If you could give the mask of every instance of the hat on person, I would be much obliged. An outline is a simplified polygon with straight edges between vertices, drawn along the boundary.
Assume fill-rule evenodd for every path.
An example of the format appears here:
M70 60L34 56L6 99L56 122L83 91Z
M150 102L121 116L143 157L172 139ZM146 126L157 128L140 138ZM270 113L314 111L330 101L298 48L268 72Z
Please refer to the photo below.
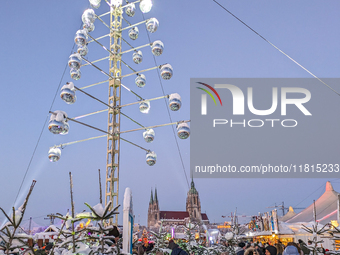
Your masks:
M277 251L276 247L269 245L264 249L267 250L270 252L270 255L276 255L277 253Z
M245 247L245 243L244 242L240 242L239 244L238 242L238 246L241 248Z
M284 255L300 255L297 248L294 246L290 246L292 245L288 246L287 246L284 251L283 254Z

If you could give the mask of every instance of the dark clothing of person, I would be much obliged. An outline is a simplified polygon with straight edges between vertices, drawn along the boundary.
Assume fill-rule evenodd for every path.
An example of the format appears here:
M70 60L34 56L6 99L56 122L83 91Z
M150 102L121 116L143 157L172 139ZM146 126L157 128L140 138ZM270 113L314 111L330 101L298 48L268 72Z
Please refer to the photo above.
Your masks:
M120 235L118 228L115 226L114 225L113 229L110 230L108 234L110 236L119 237Z
M182 249L180 248L179 247L176 243L175 244L173 240L171 240L170 239L168 248L172 250L171 255L187 255L189 254Z
M305 255L309 255L310 253L310 249L305 246L307 245L303 244L300 243L300 247L304 254Z
M182 249L178 247L178 248L173 249L171 255L188 255L188 253L183 250Z
M114 239L121 236L120 235L118 228L115 226L114 225L113 229L110 230L107 235L110 236L114 236L115 238L111 238L107 239L109 240L114 244L116 244L116 240ZM106 242L106 245L107 243L110 247L111 246L110 242Z
M300 246L300 249L303 251L304 255L309 255L310 253L310 249L307 247L305 242L304 242L300 239L299 238L298 242Z
M243 250L238 251L236 255L244 255L244 250L242 249Z
M264 255L263 250L261 247L257 247L259 248L256 248L256 252L257 251L259 255ZM281 255L281 254L280 253L280 255Z
M267 250L268 250L270 254L271 255L276 255L277 254L277 250L276 247L269 245L264 249Z

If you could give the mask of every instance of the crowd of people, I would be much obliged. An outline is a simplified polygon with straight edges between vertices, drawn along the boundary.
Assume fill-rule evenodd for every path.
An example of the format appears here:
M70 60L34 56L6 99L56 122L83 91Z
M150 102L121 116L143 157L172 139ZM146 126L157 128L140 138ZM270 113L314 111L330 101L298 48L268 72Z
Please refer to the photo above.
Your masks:
M311 250L307 247L313 244L310 240L307 244L300 239L299 239L297 243L293 242L289 242L286 246L280 242L275 243L277 244L272 245L268 243L263 244L261 243L252 243L254 242L249 243L239 242L235 250L237 255L311 255ZM326 255L328 250L321 247L325 255Z
M308 245L301 240L299 240L298 243L293 242L289 242L286 246L283 243L279 242L274 245L267 243L256 243L252 242L248 243L243 242L239 242L234 248L236 255L312 255L312 253L308 246L312 245L312 241L308 241ZM168 248L172 250L171 255L187 255L189 254L182 249L172 240L170 240ZM137 254L141 255L145 254L145 249L140 249ZM157 252L156 255L163 255L163 252ZM324 254L326 255L328 250L324 250ZM222 255L228 255L230 254L224 253ZM228 246L227 242L225 245ZM193 253L189 255L194 255Z

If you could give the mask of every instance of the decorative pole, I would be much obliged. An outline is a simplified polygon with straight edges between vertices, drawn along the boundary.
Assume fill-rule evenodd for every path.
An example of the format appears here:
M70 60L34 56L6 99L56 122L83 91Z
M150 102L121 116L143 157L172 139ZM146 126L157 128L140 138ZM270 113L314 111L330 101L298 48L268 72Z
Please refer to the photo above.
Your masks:
M122 8L114 4L118 1L111 0L110 15L110 51L115 54L110 54L110 75L115 78L109 80L109 96L108 101L110 106L113 106L116 110L110 108L108 112L108 133L120 132L120 111L118 107L121 105L121 53L120 55L121 47L121 39L122 17ZM119 169L120 147L120 141L119 136L112 135L114 136L107 136L107 153L106 176L105 204L106 206L111 199L113 208L118 205L119 188ZM116 214L115 219L115 224L118 225L118 217Z

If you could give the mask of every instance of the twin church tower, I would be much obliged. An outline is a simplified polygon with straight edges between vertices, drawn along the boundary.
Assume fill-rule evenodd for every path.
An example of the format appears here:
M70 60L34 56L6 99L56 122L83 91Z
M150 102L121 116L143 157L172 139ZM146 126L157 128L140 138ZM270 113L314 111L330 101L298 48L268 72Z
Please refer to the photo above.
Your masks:
M151 190L151 197L149 202L148 215L148 225L147 223L148 228L159 227L162 220L163 226L170 225L185 225L188 221L195 222L202 222L208 225L209 221L207 216L205 213L201 213L201 205L198 192L195 187L193 180L191 182L191 187L187 194L186 205L186 211L160 211L159 207L159 203L157 193L157 189L155 189L155 195Z

